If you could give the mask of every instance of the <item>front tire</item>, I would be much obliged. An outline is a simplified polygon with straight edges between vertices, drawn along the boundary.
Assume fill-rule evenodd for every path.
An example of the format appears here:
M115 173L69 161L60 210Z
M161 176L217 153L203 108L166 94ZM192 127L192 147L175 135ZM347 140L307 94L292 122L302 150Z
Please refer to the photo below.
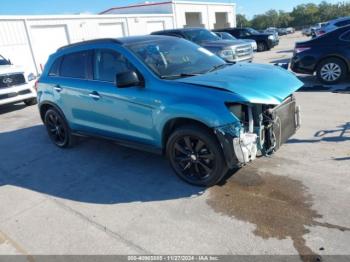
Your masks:
M224 177L228 169L219 143L214 135L204 128L193 126L185 126L177 129L172 133L167 143L167 155L173 169L178 176L185 181L193 185L208 187L215 185Z
M49 136L52 142L57 146L61 148L65 148L69 147L73 145L74 139L73 135L72 135L67 123L63 116L56 109L52 108L45 113L44 122Z
M317 77L322 83L327 84L335 84L339 82L344 79L347 73L347 68L345 63L341 60L337 58L328 58L323 61L318 65L316 73L317 73Z
M35 98L30 98L32 99L28 99L23 101L27 106L31 106L37 104L37 99Z
M268 47L266 43L262 42L258 42L257 45L257 51L259 52L263 52L268 50Z

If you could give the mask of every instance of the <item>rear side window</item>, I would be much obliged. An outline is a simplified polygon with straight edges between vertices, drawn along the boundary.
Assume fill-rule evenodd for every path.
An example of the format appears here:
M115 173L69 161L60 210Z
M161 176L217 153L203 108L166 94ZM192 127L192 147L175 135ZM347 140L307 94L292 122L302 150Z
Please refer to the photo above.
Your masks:
M350 24L350 20L346 20L339 22L335 24L338 28L339 27L345 26Z
M82 79L86 79L88 76L88 70L89 66L90 54L87 50L83 52L79 52L70 54L63 57L62 62L60 68L60 76L65 77L77 78Z
M59 71L62 59L61 57L57 59L55 59L57 60L53 63L49 72L49 76L57 76L59 75Z

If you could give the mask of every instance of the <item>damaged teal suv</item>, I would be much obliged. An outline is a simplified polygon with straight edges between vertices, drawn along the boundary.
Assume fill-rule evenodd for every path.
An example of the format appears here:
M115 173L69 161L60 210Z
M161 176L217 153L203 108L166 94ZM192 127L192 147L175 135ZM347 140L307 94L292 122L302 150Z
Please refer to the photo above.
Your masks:
M261 155L270 155L275 151L294 134L299 126L299 111L292 93L301 87L302 83L290 72L275 66L252 64L233 64L227 63L209 51L191 42L177 38L165 36L140 36L115 39L101 39L78 43L63 47L50 56L38 84L38 103L41 117L54 144L62 148L71 146L76 136L91 136L104 138L116 141L123 145L166 155L176 174L184 180L192 184L202 186L211 186L219 182L230 169L243 166Z

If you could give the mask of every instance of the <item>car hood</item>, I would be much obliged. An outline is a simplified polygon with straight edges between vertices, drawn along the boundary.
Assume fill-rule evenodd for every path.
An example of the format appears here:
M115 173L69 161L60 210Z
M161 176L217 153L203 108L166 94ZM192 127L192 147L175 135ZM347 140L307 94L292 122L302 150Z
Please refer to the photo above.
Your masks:
M19 66L11 65L1 65L0 68L0 75L16 73L22 73L24 72L24 68Z
M243 42L248 43L256 43L256 41L252 39L244 39Z
M213 41L203 41L201 44L201 46L206 47L223 47L235 46L247 44L245 41L241 40L217 40Z
M178 79L175 81L191 84L203 86L210 88L220 89L234 93L238 95L247 102L261 104L279 104L294 92L303 86L303 83L292 73L277 66L257 64L240 63L209 73L191 77Z

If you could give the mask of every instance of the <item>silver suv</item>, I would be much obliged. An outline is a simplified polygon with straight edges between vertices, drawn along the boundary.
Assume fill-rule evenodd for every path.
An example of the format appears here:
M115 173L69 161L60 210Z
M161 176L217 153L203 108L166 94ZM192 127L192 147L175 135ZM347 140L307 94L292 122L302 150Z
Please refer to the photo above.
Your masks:
M36 91L34 87L36 76L32 73L28 73L22 68L18 66L12 65L11 62L0 55L0 105L15 103L19 102L23 102L27 105L32 105L36 104Z

